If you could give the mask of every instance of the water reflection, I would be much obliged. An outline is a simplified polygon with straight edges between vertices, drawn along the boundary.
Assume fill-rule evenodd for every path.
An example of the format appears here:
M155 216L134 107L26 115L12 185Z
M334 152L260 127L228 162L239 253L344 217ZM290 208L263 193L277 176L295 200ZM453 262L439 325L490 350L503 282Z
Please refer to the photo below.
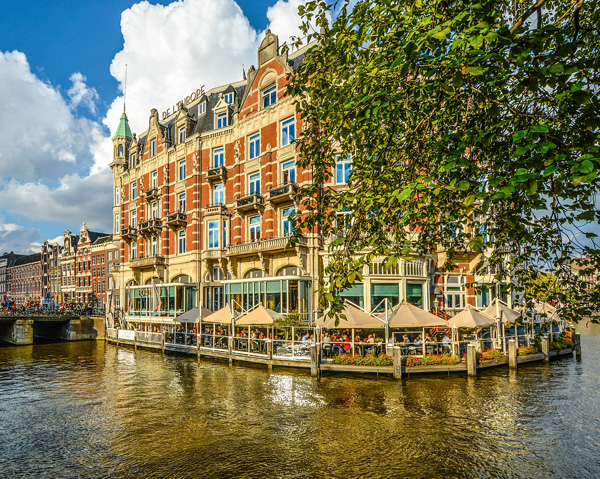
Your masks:
M27 347L0 347L0 476L14 478L195 477L457 477L597 477L600 473L597 457L600 452L600 401L597 388L599 383L600 327L591 325L583 335L584 361L570 359L521 367L515 372L489 371L475 380L464 376L412 377L399 382L384 378L329 376L319 381L302 372L233 365L221 362L85 342L35 345Z

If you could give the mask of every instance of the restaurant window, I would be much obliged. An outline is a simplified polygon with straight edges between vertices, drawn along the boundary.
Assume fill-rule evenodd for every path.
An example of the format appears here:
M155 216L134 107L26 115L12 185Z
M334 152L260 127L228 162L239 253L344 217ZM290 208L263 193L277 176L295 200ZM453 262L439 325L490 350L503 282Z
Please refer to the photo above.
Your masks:
M213 149L213 167L219 167L223 165L224 163L224 150L223 146L218 148Z
M289 217L295 213L295 207L289 207L282 210L282 229L283 235L287 236L292 234L294 230L294 223Z
M178 232L178 254L182 254L186 252L186 233L183 229Z
M186 211L186 193L180 193L178 196L178 212L185 213Z
M248 178L249 190L249 194L252 195L256 195L260 194L261 191L260 186L260 172L250 174Z
M282 184L295 183L296 181L295 160L291 160L283 163L281 168L282 178Z
M256 215L249 218L249 241L256 241L260 240L261 234L261 220L260 215Z
M277 99L276 86L271 86L263 91L262 96L263 109L275 103Z
M184 159L182 160L180 160L178 164L178 172L179 176L178 177L179 181L184 180L186 177L186 160Z
M224 185L221 183L217 184L213 187L213 204L215 205L224 204Z
M389 301L388 306L396 306L399 302L399 283L371 283L371 308L373 312L380 312L385 311L386 305L385 300Z
M356 283L351 286L343 291L339 294L342 299L346 299L363 308L364 308L364 287L363 283Z
M208 249L219 249L219 221L208 221Z
M350 155L344 156L337 155L336 158L336 184L347 184L351 173L351 169L352 161Z
M218 129L226 127L228 123L227 122L227 112L225 112L217 114L217 127Z
M249 159L257 158L260 154L260 134L258 133L249 137L248 143L249 151Z
M281 125L281 146L285 146L291 144L295 139L295 118L289 118L291 119L284 120Z
M411 304L423 308L423 284L417 283L406 283L406 301Z

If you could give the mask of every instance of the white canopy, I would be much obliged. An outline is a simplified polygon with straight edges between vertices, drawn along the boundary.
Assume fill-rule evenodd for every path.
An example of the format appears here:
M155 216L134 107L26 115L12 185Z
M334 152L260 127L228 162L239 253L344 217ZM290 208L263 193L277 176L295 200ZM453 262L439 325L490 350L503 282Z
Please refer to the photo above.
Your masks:
M270 309L266 308L261 305L259 305L249 312L239 317L236 321L236 325L271 325L276 324L279 320L283 318L283 315Z
M389 322L389 327L394 328L417 328L441 326L448 326L448 323L443 319L409 303L403 302L393 313Z
M492 302L483 312L485 314L496 319L498 319L501 312L502 321L507 324L512 324L521 316L521 312L508 307L508 305L502 301L496 298Z
M207 322L225 324L232 324L232 316L228 305L215 312L207 316L203 316L202 321Z
M316 326L324 328L333 329L360 328L379 328L381 329L385 328L385 321L362 310L352 302L344 301L342 312L345 315L346 319L340 318L337 327L335 324L336 317L325 317L319 318L316 322Z
M187 311L174 319L174 322L187 323L198 323L201 314L203 318L213 313L209 309L203 308L196 307L188 311Z
M465 328L476 329L492 327L495 323L495 319L472 308L468 307L448 320L448 327Z

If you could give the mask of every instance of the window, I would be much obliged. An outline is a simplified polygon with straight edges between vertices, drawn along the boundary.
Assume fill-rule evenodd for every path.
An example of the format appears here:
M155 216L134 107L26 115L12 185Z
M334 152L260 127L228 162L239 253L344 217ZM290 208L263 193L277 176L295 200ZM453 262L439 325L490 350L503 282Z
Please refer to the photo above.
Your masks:
M386 303L386 298L391 306L396 306L399 302L399 283L371 283L371 307L374 312L381 312L385 311Z
M249 237L250 241L260 241L261 220L260 216L256 215L249 218L249 233L250 233Z
M256 195L260 194L261 190L260 189L260 172L257 172L257 173L250 174L248 178L249 190L249 194L252 195Z
M223 184L216 184L213 189L213 204L216 205L220 204L224 204L224 189Z
M96 255L92 256L92 264L95 265L96 265L96 256L94 256Z
M178 212L185 213L186 211L186 194L184 193L182 193L178 195Z
M179 175L178 178L180 181L185 179L186 175L186 161L185 159L178 161L178 171Z
M282 183L285 184L291 183L295 183L296 178L295 173L295 160L291 160L286 162L282 164Z
M234 95L233 92L229 92L224 95L224 101L228 104L232 104L233 102Z
M156 170L151 173L151 188L157 188L158 186L158 171Z
M289 207L282 210L282 227L283 235L289 235L293 233L294 229L294 224L291 220L289 216L295 213L295 207Z
M158 254L158 240L156 236L153 236L151 242L151 250L150 252L152 256L157 256Z
M136 210L132 210L130 214L130 226L133 228L135 228L137 224L137 212Z
M134 152L130 157L130 164L131 168L136 167L137 165L137 156Z
M265 108L275 103L276 103L277 94L276 92L276 88L277 87L273 86L264 90L262 96L263 102L263 108Z
M225 112L217 114L217 128L223 128L227 126L227 112Z
M137 197L137 183L135 180L131 185L131 200L135 200Z
M465 299L466 293L464 285L464 277L455 275L453 276L446 276L444 286L444 295L445 307L449 309L461 309L465 307Z
M186 130L185 126L179 129L179 142L180 144L185 142L186 136Z
M186 231L181 229L178 233L178 254L182 254L186 252Z
M260 154L260 134L257 133L249 137L248 143L249 147L249 159L252 159L259 156Z
M105 262L105 256L103 253L101 256L101 263L104 264Z
M349 155L344 157L340 156L336 156L336 184L346 184L349 179L351 171L351 156Z
M115 190L114 205L117 206L120 204L120 188L118 187L116 187Z
M151 205L151 215L150 213L151 218L157 218L158 216L158 204L157 202L153 202Z
M219 167L223 165L224 163L224 149L225 148L221 147L219 148L215 148L213 151L213 167Z
M281 146L285 146L288 145L295 140L295 118L290 118L290 119L283 121L281 127Z
M120 144L118 148L119 153L119 157L123 157L124 155L124 145Z
M133 260L137 258L137 244L135 241L131 243L131 259Z
M120 230L120 215L118 214L115 215L114 224L114 232L115 234L119 234Z
M157 152L157 141L156 139L152 139L150 143L150 155L151 157L156 156Z
M228 227L227 220L224 220L223 223L223 248L227 247L228 243Z
M219 221L208 221L208 249L219 249Z
M205 113L206 111L206 101L204 101L200 103L199 108L199 115L201 115Z

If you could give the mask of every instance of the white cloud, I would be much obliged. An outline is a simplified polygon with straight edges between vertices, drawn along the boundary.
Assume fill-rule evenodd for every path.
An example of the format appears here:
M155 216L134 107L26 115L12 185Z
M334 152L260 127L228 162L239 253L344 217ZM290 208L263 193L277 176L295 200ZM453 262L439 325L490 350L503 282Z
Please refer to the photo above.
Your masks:
M35 228L26 228L20 225L4 222L4 218L0 217L0 254L13 251L18 254L29 254L39 252L39 248L41 235L39 230Z
M98 94L96 90L87 86L85 82L86 81L86 77L77 71L71 75L70 80L73 84L67 93L71 100L71 104L72 108L76 108L80 105L83 105L89 109L92 113L96 113L96 102L98 99Z
M280 0L267 10L267 16L270 22L269 27L273 33L279 35L280 46L285 42L288 46L292 46L292 37L304 37L300 30L301 19L298 15L298 9L300 5L304 5L307 0L292 0L284 1Z

